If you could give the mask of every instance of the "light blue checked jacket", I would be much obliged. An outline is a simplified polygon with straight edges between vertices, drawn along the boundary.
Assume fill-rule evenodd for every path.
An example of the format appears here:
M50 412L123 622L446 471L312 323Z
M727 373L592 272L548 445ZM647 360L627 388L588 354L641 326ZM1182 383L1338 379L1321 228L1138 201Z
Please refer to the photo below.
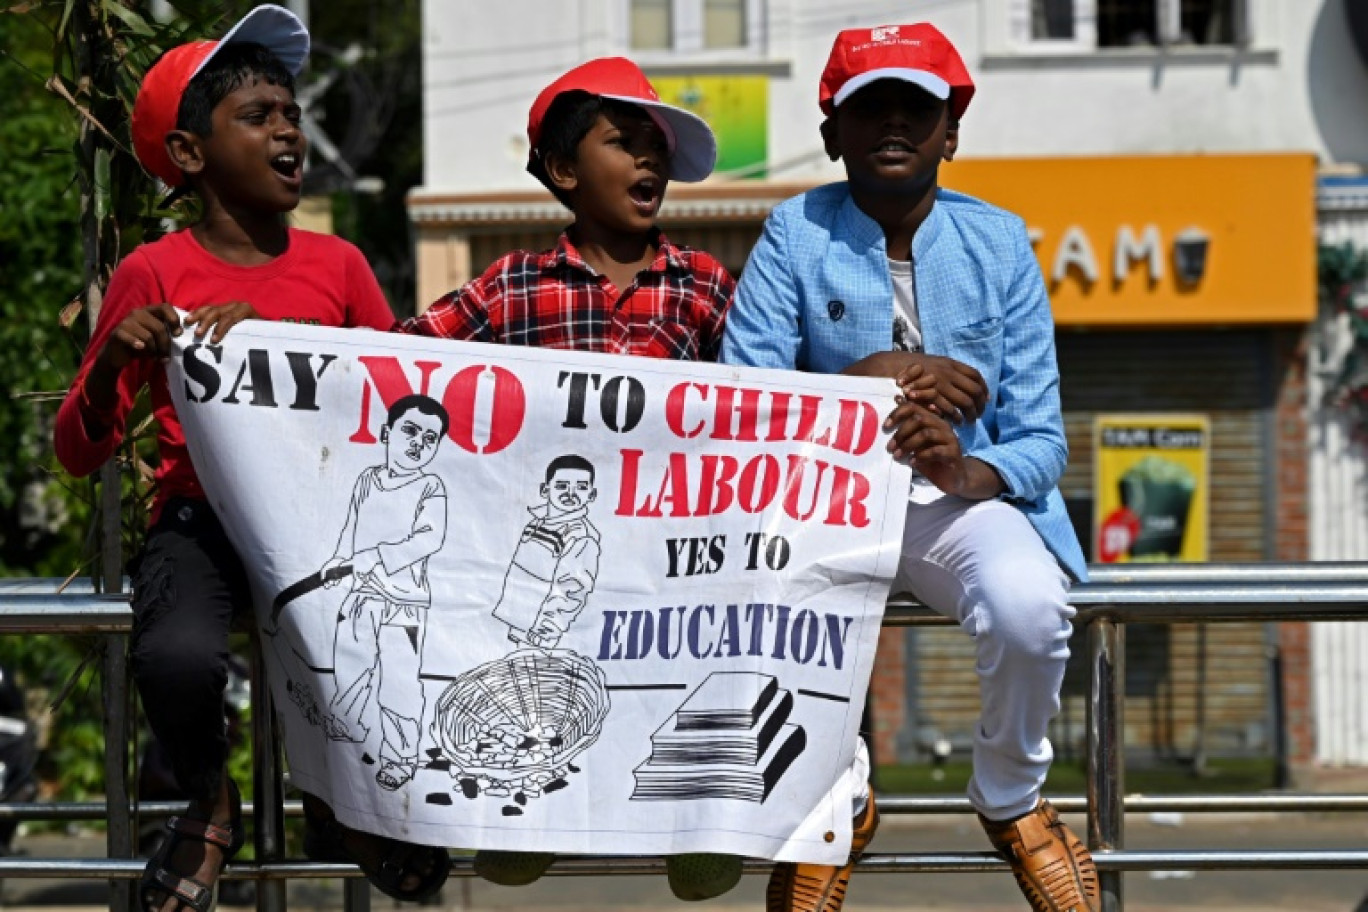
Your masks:
M1079 581L1087 578L1085 560L1057 487L1068 457L1061 415L1053 322L1044 283L1022 219L969 196L941 189L930 214L915 235L912 249L917 302L925 352L957 359L981 371L990 393L981 419L957 429L964 451L994 466L1006 483L1004 498L1023 511L1067 572ZM722 362L835 374L865 356L892 348L893 294L882 228L855 205L844 182L823 186L783 202L772 212L743 272L726 323L721 351Z

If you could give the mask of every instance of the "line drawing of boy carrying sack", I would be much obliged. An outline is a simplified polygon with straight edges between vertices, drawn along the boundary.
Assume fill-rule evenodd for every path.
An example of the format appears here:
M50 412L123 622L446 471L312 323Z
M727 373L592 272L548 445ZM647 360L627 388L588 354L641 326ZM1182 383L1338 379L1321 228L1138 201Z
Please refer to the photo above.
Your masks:
M596 499L595 469L588 459L570 453L550 461L539 493L546 503L527 508L533 518L524 528L505 577L503 590L492 614L509 626L509 640L549 649L554 648L583 609L596 581L600 555L600 534L588 518L588 506Z
M338 585L350 567L351 588L339 610L334 646L336 693L322 724L329 739L363 743L371 730L362 721L373 697L381 720L380 768L375 777L380 787L394 791L409 781L416 771L425 703L420 680L422 653L431 598L426 560L443 546L447 522L447 495L442 479L426 471L449 427L449 415L441 404L425 395L408 395L394 401L380 436L386 448L386 463L366 468L356 479L344 525L333 557L318 571L328 588Z

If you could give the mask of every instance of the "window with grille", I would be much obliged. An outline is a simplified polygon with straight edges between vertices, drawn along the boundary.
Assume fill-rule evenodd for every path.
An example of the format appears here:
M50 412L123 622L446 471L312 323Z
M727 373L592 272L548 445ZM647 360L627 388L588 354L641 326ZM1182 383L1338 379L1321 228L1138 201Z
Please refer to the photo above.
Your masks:
M1247 0L1011 0L1011 32L1016 45L1027 49L1084 51L1116 48L1228 46L1244 44L1247 31Z
M757 50L760 44L758 23L762 0L627 0L628 42L633 51L670 51L687 53L720 52L731 50Z
M672 45L672 0L630 0L630 46L636 50L660 50L669 49Z

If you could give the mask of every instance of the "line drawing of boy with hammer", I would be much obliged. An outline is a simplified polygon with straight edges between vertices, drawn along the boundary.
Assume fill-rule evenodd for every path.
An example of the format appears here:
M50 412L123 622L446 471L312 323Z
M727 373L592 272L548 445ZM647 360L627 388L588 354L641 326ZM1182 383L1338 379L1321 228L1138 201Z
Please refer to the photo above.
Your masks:
M379 711L382 733L380 768L375 777L381 787L392 791L406 784L416 773L424 700L419 681L424 640L431 599L426 560L443 546L447 522L447 494L441 478L426 471L450 425L445 407L426 395L408 395L393 402L380 436L386 450L386 462L365 469L355 481L346 519L333 556L318 572L327 587L336 586L350 568L351 588L339 609L334 647L335 694L321 724L330 740L363 743L370 732L362 720L373 697ZM404 714L416 710L417 718Z

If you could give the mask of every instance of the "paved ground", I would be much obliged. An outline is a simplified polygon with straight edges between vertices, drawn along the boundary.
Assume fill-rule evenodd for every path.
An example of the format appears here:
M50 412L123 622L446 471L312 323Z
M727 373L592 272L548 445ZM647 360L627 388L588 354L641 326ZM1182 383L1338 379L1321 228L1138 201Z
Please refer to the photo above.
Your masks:
M1294 910L1301 912L1368 912L1368 870L1352 871L1261 871L1230 873L1194 872L1126 875L1127 912L1194 912L1212 909L1239 909L1243 912ZM1326 848L1359 849L1368 847L1368 816L1359 814L1273 816L1272 815L1186 816L1178 827L1136 817L1128 820L1127 847L1139 849L1178 848ZM660 877L599 878L549 877L534 886L518 889L500 888L475 879L452 878L437 904L448 910L490 910L494 912L535 909L563 912L640 912L683 908ZM971 910L975 912L1022 912L1027 908L1007 876L973 874L913 875L857 874L846 907L852 912L922 912L926 910ZM983 851L987 846L974 821L961 817L886 817L872 848L875 852ZM13 879L4 883L0 898L6 908L51 912L69 908L85 912L108 903L103 884ZM22 838L21 845L35 857L98 856L103 848L102 836ZM764 877L750 875L731 894L696 908L701 912L757 912L763 908ZM298 881L290 886L291 909L340 909L340 881ZM376 892L373 908L384 911L398 906Z

